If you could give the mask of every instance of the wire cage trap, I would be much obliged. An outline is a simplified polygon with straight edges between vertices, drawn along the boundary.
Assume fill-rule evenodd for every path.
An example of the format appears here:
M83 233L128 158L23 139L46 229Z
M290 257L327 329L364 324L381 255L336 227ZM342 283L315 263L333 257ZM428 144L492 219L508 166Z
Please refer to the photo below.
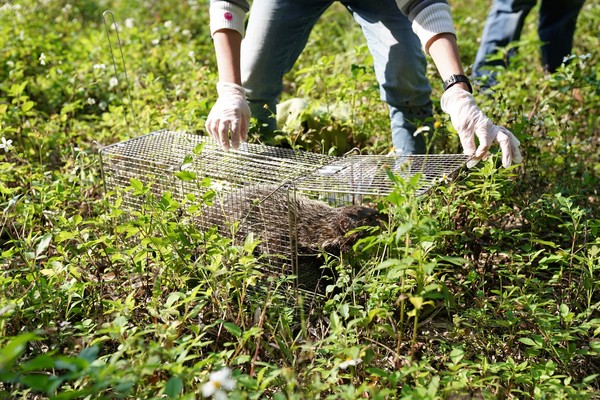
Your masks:
M100 152L105 190L122 192L123 205L132 209L141 209L143 199L123 189L130 187L132 177L150 187L153 194L158 197L170 191L174 199L180 202L190 193L202 199L211 190L212 202L203 206L201 211L192 218L198 229L205 230L216 226L220 234L231 238L234 244L241 244L250 233L260 241L256 248L264 272L276 275L296 276L293 291L301 291L307 298L324 294L324 277L319 256L323 251L338 255L358 239L360 232L353 229L360 226L377 224L378 213L366 204L376 198L389 194L394 188L386 170L407 178L419 174L421 186L416 194L422 194L438 183L447 182L470 157L461 154L396 156L380 155L351 155L337 157L256 144L243 143L238 150L225 151L211 138L178 131L162 130L103 147ZM195 179L180 179L179 174L184 171L192 172Z

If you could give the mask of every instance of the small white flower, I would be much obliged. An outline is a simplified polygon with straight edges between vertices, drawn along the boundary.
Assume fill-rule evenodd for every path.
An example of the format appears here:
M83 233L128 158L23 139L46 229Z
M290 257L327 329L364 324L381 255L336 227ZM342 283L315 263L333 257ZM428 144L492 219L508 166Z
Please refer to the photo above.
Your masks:
M125 27L129 29L133 28L134 24L134 19L132 18L127 18L125 21Z
M430 128L429 126L422 126L418 128L417 128L413 134L414 137L416 137L423 132L427 132L431 129Z
M362 358L356 358L356 359L348 357L348 358L339 365L339 368L344 370L348 368L350 366L355 366L361 363L362 362Z
M87 103L88 105L92 105L96 104L96 100L94 98L90 97L87 99Z
M230 391L234 389L236 382L231 377L231 369L226 367L218 371L212 372L209 376L209 381L202 386L202 393L204 397L208 397L213 396L215 400L227 400L227 395L226 391Z
M190 37L191 35L191 31L189 29L186 29L182 30L181 34L186 37Z
M174 23L170 20L164 22L164 27L169 29L170 28L171 28L173 24Z
M41 65L45 65L46 63L46 57L44 53L42 52L39 57L40 58L38 58Z
M2 149L6 152L10 151L14 146L12 144L12 140L10 139L7 140L4 136L0 140L0 149Z
M222 192L225 188L225 186L223 182L219 181L212 181L210 185L210 188L216 192Z
M101 101L99 104L99 108L103 111L105 111L107 108L107 103L105 101Z
M189 171L193 170L193 163L189 162L184 164L183 163L180 167L180 170L183 171Z
M10 60L6 62L6 63L9 68L13 68L15 64L14 63L14 62Z
M109 90L114 88L114 87L118 85L118 79L115 77L111 77L109 80Z
M105 64L101 63L99 64L94 64L93 67L94 70L104 70L106 68Z
M150 42L154 45L158 45L160 43L160 39L154 39Z
M196 53L192 50L193 51L188 52L188 56L193 59L194 59Z

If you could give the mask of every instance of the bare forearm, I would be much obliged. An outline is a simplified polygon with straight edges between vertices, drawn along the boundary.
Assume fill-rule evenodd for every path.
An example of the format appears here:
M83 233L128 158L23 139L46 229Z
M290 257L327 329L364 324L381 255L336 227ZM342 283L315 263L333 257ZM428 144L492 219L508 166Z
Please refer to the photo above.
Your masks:
M432 38L428 44L428 51L434 62L443 81L447 80L452 75L464 75L464 70L461 63L460 56L455 35L448 33L442 33ZM468 86L464 83L461 82L456 84L458 86L468 91Z
M241 34L235 30L227 29L223 29L213 33L213 39L217 61L219 80L221 82L229 82L241 85L240 62L240 50L242 38Z
M217 61L220 82L234 83L239 85L241 83L240 64L240 50L242 38L244 34L244 18L249 9L249 3L245 0L210 0L210 31L213 39Z

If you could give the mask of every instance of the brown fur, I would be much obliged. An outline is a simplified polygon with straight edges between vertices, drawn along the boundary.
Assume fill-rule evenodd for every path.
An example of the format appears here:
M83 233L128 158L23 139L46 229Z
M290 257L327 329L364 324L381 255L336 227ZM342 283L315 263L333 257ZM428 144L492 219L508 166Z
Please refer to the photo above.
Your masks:
M352 205L340 207L333 207L322 201L314 200L304 195L272 186L253 186L230 193L223 201L212 206L208 214L213 214L210 218L213 222L217 219L220 232L224 235L231 235L230 226L235 227L234 237L240 244L251 232L261 241L255 250L258 255L270 255L297 256L298 268L299 286L309 290L323 292L327 283L331 283L335 277L333 273L324 271L320 268L323 263L319 256L323 251L336 255L348 251L360 238L365 236L364 230L348 233L361 226L380 226L382 221L382 215L376 210L369 207ZM291 254L292 249L296 249L296 254Z
M360 231L348 234L351 230L363 226L378 226L381 221L381 214L376 210L369 207L352 205L340 207L333 207L322 201L314 200L304 195L285 190L270 186L262 187L258 186L230 194L224 201L222 209L228 223L240 222L238 237L244 239L250 231L266 242L279 243L290 240L290 232L296 232L297 242L298 254L317 254L324 251L334 254L349 250L364 233Z

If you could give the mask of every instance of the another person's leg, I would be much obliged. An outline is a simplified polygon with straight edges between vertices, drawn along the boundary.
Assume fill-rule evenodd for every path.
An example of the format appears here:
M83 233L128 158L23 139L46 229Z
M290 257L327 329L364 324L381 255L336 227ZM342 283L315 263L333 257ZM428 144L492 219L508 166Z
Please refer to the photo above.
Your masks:
M554 72L561 65L565 57L571 53L577 18L585 0L543 0L541 4L538 33L540 39L543 43L541 49L542 65L547 72Z
M276 105L283 88L283 77L285 73L289 72L305 47L312 28L323 12L331 5L331 1L313 0L253 0L245 37L242 43L241 64L242 83L247 92L247 96L253 117L257 119L259 123L258 130L262 140L269 142L277 128L276 123Z
M413 32L408 18L402 14L394 0L373 1L369 0L343 2L361 26L370 51L373 56L376 76L380 86L381 99L388 103L390 112L392 135L392 142L396 152L400 154L423 154L427 151L425 135L421 134L415 136L416 125L420 125L432 115L431 90L426 74L426 60L418 38Z
M474 62L472 76L476 78L489 75L492 80L487 86L493 85L493 75L486 71L486 67L499 66L507 66L509 59L488 60L487 58L512 42L520 39L524 21L529 12L536 5L536 0L495 0L488 16L483 30L481 42ZM507 57L510 58L511 52Z

